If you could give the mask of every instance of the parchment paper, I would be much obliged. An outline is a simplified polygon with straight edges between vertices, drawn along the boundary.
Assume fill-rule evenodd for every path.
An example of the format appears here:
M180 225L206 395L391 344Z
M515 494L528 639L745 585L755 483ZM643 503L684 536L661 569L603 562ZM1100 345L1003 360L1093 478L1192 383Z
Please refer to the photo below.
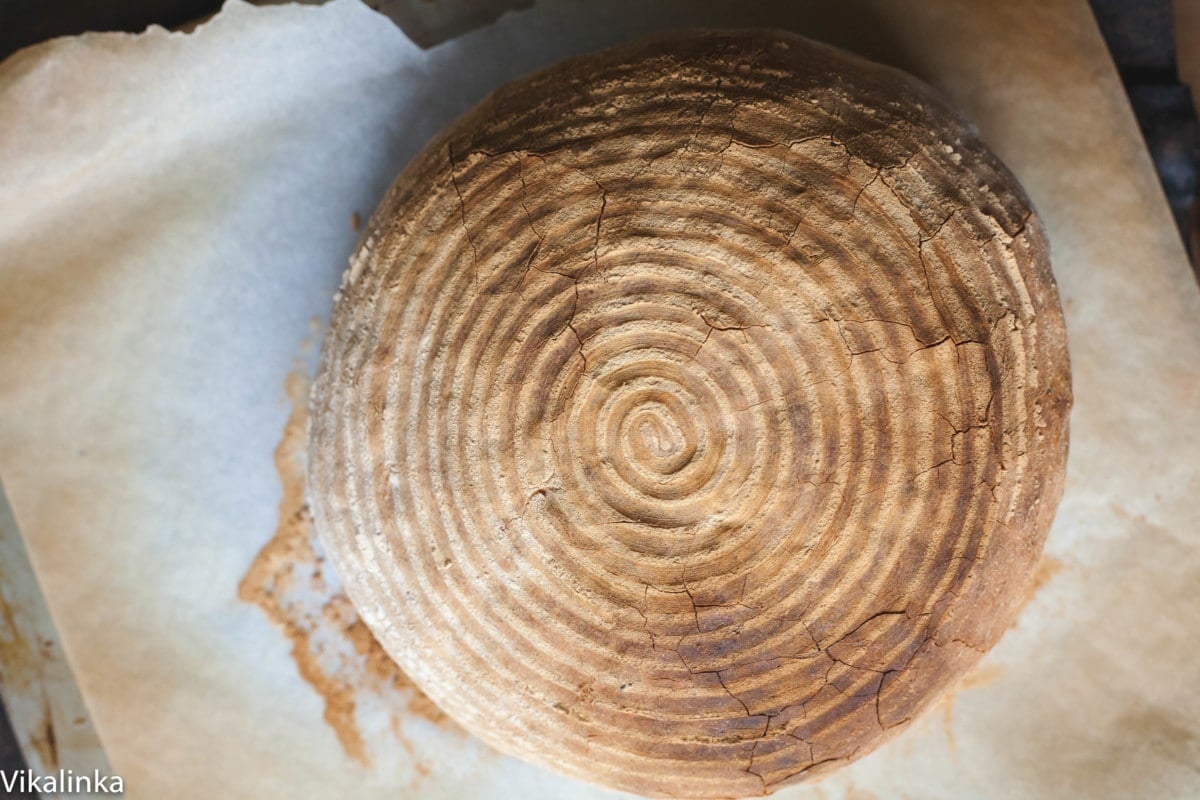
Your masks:
M237 599L238 582L276 527L281 491L273 455L291 411L284 387L315 315L323 317L355 237L349 217L369 213L391 178L432 133L501 82L560 57L660 28L692 24L776 24L909 68L949 93L1021 179L1046 222L1069 325L1076 400L1067 491L1047 548L1054 573L957 698L878 751L817 786L785 790L780 797L1061 798L1191 797L1200 793L1200 500L1200 298L1117 79L1084 1L848 0L804 4L548 2L426 52L356 0L259 8L231 0L220 15L191 34L91 35L36 46L0 64L0 471L66 650L111 761L131 797L583 798L613 796L498 755L454 729L361 707L371 766L352 758L323 717L323 700L301 676L287 640L257 607Z

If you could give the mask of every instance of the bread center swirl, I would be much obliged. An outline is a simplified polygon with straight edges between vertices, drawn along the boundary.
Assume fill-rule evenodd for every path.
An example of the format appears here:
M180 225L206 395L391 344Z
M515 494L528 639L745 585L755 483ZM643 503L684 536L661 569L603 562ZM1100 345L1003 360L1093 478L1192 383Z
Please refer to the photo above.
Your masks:
M649 468L661 474L671 474L689 461L686 455L679 459L670 459L675 455L682 455L687 451L694 452L694 445L686 439L678 424L669 416L664 417L660 409L645 409L638 412L630 426L630 433L626 434L630 450L637 461L646 463Z

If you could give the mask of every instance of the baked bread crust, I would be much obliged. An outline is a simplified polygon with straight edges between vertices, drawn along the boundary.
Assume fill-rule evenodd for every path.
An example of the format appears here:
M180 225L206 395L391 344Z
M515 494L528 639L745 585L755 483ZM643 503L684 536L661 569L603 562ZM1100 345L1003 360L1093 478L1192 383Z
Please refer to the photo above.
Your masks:
M1007 629L1025 595L1063 486L1070 393L1066 335L1041 227L1018 183L938 94L908 75L788 33L756 31L680 33L573 59L502 88L443 132L402 173L375 214L336 300L312 396L309 490L316 526L359 612L388 652L451 717L498 749L579 778L639 794L684 797L754 796L831 770L879 745L954 684Z

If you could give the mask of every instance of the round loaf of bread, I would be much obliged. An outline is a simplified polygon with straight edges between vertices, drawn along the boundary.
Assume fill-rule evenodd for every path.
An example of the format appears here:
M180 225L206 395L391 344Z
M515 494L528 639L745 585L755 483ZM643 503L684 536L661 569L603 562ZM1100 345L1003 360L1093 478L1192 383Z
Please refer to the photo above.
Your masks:
M402 173L375 214L336 300L312 398L309 494L319 532L355 606L387 651L450 716L497 749L577 778L644 795L683 797L753 796L826 772L868 752L950 688L1006 630L1025 596L1063 484L1070 388L1064 327L1041 228L1017 182L941 97L911 76L785 32L741 31L682 33L574 59L503 87L444 131Z

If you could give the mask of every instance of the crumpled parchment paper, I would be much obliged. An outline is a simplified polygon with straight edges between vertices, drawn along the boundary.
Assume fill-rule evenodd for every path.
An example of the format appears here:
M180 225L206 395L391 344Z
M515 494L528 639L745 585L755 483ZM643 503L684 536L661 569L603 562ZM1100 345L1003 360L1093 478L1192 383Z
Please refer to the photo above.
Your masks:
M910 69L951 95L1023 182L1046 223L1070 332L1075 396L1067 490L1049 542L1044 584L1010 632L958 695L888 745L815 787L785 789L786 798L1166 798L1200 794L1200 299L1119 83L1084 1L852 0L807 3L547 2L425 52L357 0L259 8L231 0L221 13L191 34L90 35L38 45L0 64L0 469L33 564L104 746L130 797L580 798L613 796L495 754L453 726L435 724L404 685L354 695L360 759L326 720L327 704L292 656L294 643L237 589L287 509L276 450L294 409L285 390L315 317L323 317L355 238L350 216L368 214L394 175L434 132L501 82L565 56L666 27L701 24L783 26ZM335 675L355 656L333 643L322 668Z

